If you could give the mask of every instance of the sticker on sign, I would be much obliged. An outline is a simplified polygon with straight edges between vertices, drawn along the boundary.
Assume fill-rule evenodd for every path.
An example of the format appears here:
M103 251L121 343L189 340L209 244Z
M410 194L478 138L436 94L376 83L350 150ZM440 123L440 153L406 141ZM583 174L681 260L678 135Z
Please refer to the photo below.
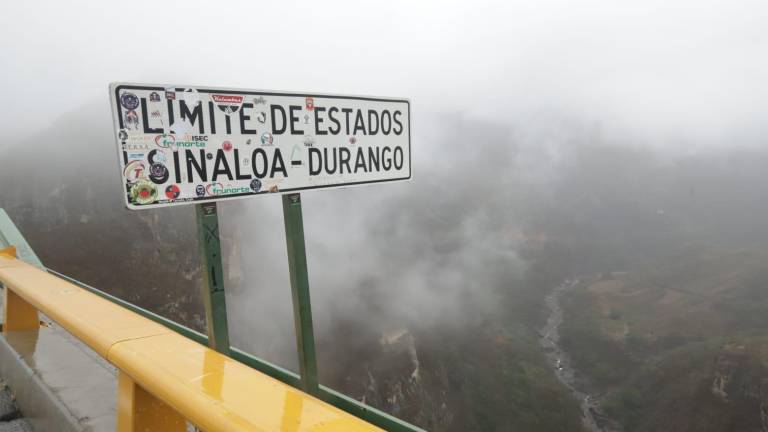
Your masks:
M407 180L411 178L410 119L410 102L406 99L350 96L166 85L111 83L110 91L121 176L126 204L131 209L143 209L200 202L242 198L256 195Z

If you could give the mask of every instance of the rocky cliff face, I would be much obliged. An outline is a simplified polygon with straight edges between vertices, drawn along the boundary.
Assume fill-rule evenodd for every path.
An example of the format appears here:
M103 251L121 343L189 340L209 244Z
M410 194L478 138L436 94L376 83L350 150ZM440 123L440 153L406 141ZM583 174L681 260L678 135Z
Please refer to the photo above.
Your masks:
M741 407L746 411L745 416L752 419L756 430L768 432L768 369L753 357L745 345L737 345L727 344L716 358L714 362L711 379L712 383L711 392L725 404L732 407Z
M380 358L368 362L363 366L368 377L363 382L364 391L360 399L364 402L380 407L398 417L411 418L416 424L431 425L433 430L445 430L454 423L453 413L448 409L447 390L449 386L447 372L444 365L435 371L421 371L419 357L415 338L407 328L397 328L382 336L379 341L381 353ZM431 393L425 386L425 380L430 385L440 390ZM431 376L423 376L426 372Z

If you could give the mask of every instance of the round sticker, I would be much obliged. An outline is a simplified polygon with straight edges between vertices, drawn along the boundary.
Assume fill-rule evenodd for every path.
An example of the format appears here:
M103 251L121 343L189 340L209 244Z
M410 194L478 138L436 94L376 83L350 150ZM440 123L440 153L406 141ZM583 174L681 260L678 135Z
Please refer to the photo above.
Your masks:
M254 192L258 192L261 188L261 181L258 179L253 179L250 183L250 187L253 191Z
M139 107L140 102L138 97L134 93L126 92L121 95L120 100L121 104L125 109L130 110L134 110Z
M138 160L135 160L130 162L125 166L123 175L127 182L131 184L135 183L140 180L146 178L145 167L144 163Z
M150 165L150 170L149 179L158 184L164 183L168 180L169 176L169 172L167 168L163 164L159 163L154 163Z
M261 139L262 145L272 145L273 143L273 138L272 134L268 132L264 132L261 136Z
M139 204L147 204L151 203L155 201L157 197L157 190L154 184L146 180L139 180L131 189L131 199L135 202Z
M233 147L232 143L229 141L227 140L222 143L222 149L225 151L231 151Z
M180 194L180 190L178 186L179 185L172 184L174 185L169 185L165 190L166 197L169 199L174 199L178 198Z

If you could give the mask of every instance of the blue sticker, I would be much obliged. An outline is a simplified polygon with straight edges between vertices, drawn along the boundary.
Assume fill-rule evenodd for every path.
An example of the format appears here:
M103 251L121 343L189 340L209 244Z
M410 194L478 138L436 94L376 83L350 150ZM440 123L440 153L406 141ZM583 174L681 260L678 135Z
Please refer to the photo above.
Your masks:
M120 100L121 104L125 109L130 110L134 110L139 107L140 102L138 97L134 93L126 92L121 95Z
M202 185L197 185L195 190L196 194L198 197L202 197L205 196L206 192L206 190L204 186Z

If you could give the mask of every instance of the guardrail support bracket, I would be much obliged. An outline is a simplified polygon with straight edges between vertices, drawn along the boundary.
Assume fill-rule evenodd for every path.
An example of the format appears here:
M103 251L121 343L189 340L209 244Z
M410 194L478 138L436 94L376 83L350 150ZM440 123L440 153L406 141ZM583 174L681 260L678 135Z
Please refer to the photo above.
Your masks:
M40 324L37 311L35 308L20 297L7 287L3 291L4 300L3 323L2 328L4 333L11 331L21 331L38 329ZM17 256L15 247L11 246L0 250L0 254L13 257Z
M117 432L186 432L186 420L177 412L163 402L156 398L138 385L125 372L119 372L118 383L118 399Z

